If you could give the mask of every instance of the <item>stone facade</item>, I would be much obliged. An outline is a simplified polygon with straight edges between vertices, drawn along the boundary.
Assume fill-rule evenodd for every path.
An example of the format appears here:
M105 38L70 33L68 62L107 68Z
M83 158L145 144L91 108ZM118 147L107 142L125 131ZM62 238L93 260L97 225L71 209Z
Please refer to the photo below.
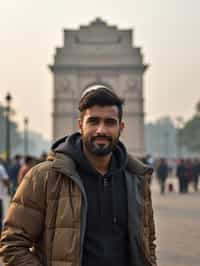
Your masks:
M125 30L121 30L114 26L109 26L99 18L87 26L82 26L77 30L64 30L64 46L56 49L54 64L49 67L53 73L54 81L53 116L53 137L54 139L70 133L77 129L77 119L79 116L78 107L78 100L83 90L90 85L98 83L104 84L112 89L121 96L125 98L124 115L126 126L121 138L127 146L129 151L134 154L141 155L144 153L144 122L143 99L143 73L147 67L143 62L143 58L140 48L134 47L133 32L131 29Z

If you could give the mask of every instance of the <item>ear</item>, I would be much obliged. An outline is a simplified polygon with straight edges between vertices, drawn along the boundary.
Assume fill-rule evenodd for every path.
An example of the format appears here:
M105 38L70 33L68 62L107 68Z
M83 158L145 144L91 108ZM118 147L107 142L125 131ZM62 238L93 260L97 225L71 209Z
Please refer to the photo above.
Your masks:
M121 121L120 126L120 132L121 134L124 129L125 125L124 121Z
M82 119L80 117L78 120L78 127L80 134L82 131Z

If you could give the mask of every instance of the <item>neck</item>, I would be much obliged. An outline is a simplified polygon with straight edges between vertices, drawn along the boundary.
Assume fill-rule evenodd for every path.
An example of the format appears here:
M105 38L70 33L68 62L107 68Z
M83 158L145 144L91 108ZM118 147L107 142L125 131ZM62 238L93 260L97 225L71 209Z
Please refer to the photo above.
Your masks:
M103 175L108 171L109 164L111 159L112 153L109 154L105 156L97 156L88 152L86 148L84 147L83 146L83 151L85 155L91 164L97 171Z

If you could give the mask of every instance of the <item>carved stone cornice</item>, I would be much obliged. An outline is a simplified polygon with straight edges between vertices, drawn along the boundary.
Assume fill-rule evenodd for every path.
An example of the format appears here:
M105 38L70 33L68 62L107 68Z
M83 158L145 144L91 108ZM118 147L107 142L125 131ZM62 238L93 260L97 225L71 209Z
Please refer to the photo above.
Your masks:
M132 70L144 72L148 67L148 65L48 65L49 68L53 73L62 71L71 70L108 70L119 70L117 71L126 70Z

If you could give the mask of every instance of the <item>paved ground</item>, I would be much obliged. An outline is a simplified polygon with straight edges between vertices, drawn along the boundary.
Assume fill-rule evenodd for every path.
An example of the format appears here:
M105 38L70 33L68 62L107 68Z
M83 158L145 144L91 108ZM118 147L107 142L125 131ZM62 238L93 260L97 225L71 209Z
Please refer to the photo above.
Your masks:
M167 193L163 196L159 194L158 188L155 182L152 186L153 196L153 202L155 210L155 215L157 234L157 242L158 248L157 252L158 258L158 266L200 266L200 192L193 193L190 187L190 194L178 194L177 192L171 193ZM173 178L171 182L173 182L177 191L177 184Z
M160 195L158 185L153 179L152 190L153 200L157 233L157 243L158 247L157 251L158 259L158 266L200 266L200 192L196 193L192 192L192 191L188 194L181 195L176 192L167 192L164 196ZM168 181L173 183L176 191L177 191L177 186L176 179L172 179Z

